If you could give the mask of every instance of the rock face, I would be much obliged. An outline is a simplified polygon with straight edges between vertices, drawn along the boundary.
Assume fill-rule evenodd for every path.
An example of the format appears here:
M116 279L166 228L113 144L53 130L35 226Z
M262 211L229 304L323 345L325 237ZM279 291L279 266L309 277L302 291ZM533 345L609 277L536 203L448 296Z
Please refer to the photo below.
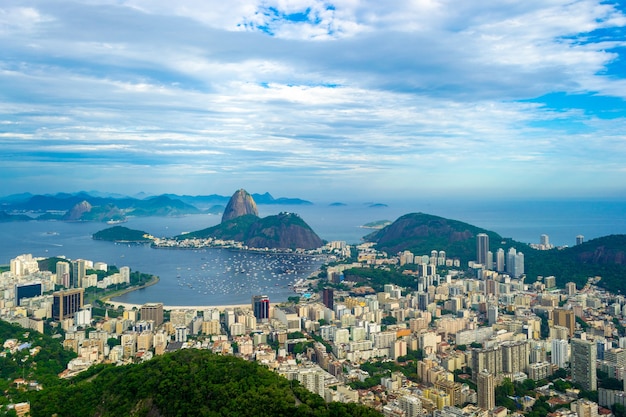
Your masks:
M64 219L72 221L80 220L85 213L89 213L93 208L90 203L86 201L82 201L81 203L77 204L66 214Z
M242 188L233 194L228 203L222 217L222 223L244 215L253 215L258 217L258 210L255 202L250 194Z

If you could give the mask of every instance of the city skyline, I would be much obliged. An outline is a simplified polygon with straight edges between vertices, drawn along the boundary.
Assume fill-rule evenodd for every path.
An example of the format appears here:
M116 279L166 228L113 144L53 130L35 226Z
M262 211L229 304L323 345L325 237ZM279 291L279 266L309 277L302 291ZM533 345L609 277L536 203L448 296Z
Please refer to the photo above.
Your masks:
M488 4L473 2L458 5L444 0L388 5L371 2L334 3L317 1L172 2L133 0L112 3L100 1L49 2L29 0L5 2L0 8L1 73L0 142L2 153L0 196L23 192L46 193L92 190L124 193L230 194L240 188L314 200L348 198L392 198L412 193L440 196L459 195L489 198L503 195L538 198L624 198L625 188L626 73L623 66L626 13L623 5L590 0Z

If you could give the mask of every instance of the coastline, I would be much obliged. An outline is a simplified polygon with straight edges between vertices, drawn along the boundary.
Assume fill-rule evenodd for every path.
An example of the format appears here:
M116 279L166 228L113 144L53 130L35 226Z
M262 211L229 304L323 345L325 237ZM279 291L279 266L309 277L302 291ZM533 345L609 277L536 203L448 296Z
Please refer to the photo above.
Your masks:
M121 296L128 293L155 285L161 280L157 275L152 275L151 279L143 285L139 286L134 286L130 287L117 291L116 291L99 299L105 304L111 304L115 302L110 299ZM126 304L124 303L118 303L121 304Z
M213 308L218 310L223 311L227 309L243 308L252 309L251 304L236 304L232 305L213 305L191 306L183 306L167 305L163 305L163 311L178 310L194 310L196 311L209 309ZM109 305L116 309L120 307L124 308L126 310L140 309L144 304L139 304L122 302L118 302L109 300L104 303L107 305ZM279 303L270 303L270 308L272 308Z

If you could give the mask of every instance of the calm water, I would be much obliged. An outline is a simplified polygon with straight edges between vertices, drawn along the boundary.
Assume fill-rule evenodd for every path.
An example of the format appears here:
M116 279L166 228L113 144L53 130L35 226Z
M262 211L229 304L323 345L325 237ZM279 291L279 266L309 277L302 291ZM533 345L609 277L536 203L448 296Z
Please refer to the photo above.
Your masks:
M151 301L174 305L207 305L249 303L252 294L268 294L273 301L282 301L294 294L287 285L298 279L308 276L319 267L320 262L308 257L254 254L217 249L199 250L177 250L153 249L147 246L122 245L92 240L90 235L109 226L95 223L29 222L0 224L0 264L8 264L11 259L23 253L31 253L35 256L65 256L71 259L83 258L118 266L129 266L133 270L158 275L161 280L157 285L124 295L119 301L142 303ZM610 202L489 202L419 201L411 204L388 202L388 207L370 207L364 204L350 204L338 207L321 204L310 206L259 206L260 215L265 216L283 211L297 212L324 240L344 240L350 243L358 243L369 230L358 227L368 222L385 219L392 220L409 212L422 212L463 221L498 233L502 236L529 243L538 242L541 234L549 234L551 243L558 245L573 245L577 234L583 234L586 240L611 234L626 234L626 201ZM221 216L195 215L177 218L137 218L129 220L124 226L146 231L156 236L174 236L186 231L199 230L219 223Z

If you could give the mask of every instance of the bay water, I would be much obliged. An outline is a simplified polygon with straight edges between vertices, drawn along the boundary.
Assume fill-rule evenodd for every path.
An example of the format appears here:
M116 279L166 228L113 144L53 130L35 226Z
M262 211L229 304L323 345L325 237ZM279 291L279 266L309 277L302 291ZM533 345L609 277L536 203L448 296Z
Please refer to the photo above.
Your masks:
M158 275L161 281L153 286L125 294L115 300L130 303L161 302L167 305L221 305L249 303L252 295L260 294L268 295L272 301L282 301L295 294L289 285L298 279L305 278L318 269L322 262L319 258L295 255L262 254L221 249L182 250L176 249L154 249L145 245L118 244L93 240L91 234L111 226L100 223L40 222L0 223L0 264L5 265L18 255L30 253L38 257L64 256L70 259L86 259L118 266L129 266L131 270ZM626 200L582 201L471 201L450 199L446 200L416 200L412 202L352 203L337 205L322 203L311 205L287 206L259 205L259 215L265 216L285 211L298 213L323 240L343 240L350 244L359 243L364 235L373 231L359 226L380 220L394 220L407 213L422 212L462 221L484 228L525 243L538 243L541 234L548 234L553 245L574 245L576 235L584 235L586 240L612 234L626 234ZM210 215L192 215L180 217L131 218L124 226L133 229L142 230L159 237L168 237L213 226L220 222L222 216Z

